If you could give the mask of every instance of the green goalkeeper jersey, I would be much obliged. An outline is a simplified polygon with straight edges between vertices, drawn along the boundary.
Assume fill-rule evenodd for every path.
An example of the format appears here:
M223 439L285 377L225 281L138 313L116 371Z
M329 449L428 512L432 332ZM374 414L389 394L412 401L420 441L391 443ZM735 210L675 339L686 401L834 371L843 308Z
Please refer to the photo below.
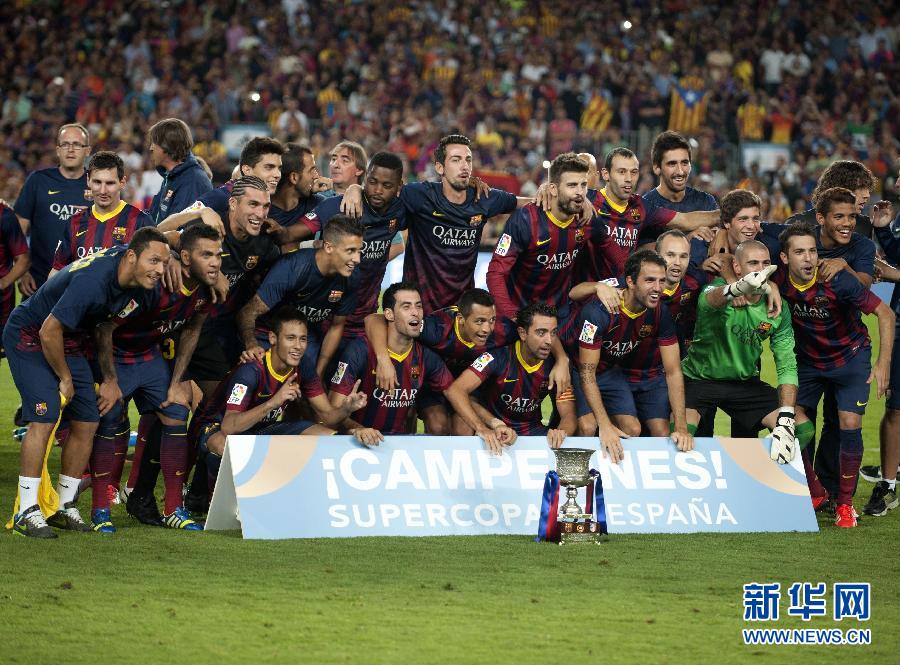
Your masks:
M741 380L759 376L759 363L765 339L769 339L775 362L779 384L798 384L796 357L794 351L794 337L789 310L783 309L778 318L772 319L768 317L766 299L762 298L755 304L739 308L728 305L721 309L715 309L707 302L706 293L709 289L721 288L726 282L719 277L703 291L699 299L695 332L687 356L683 361L683 374L690 379L721 380Z

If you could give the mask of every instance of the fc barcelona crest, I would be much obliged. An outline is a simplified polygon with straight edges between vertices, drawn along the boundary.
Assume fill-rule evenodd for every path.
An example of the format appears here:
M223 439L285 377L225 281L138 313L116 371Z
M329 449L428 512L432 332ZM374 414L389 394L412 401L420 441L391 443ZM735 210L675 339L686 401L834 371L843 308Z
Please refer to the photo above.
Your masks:
M687 302L691 299L692 293L690 292L686 292L688 293L683 293L680 298L680 302L683 303Z
M251 255L246 259L245 267L247 270L251 270L258 264L259 256L255 255Z
M825 296L815 296L814 301L815 305L820 307L823 306L827 306L829 303L829 299Z
M337 302L341 300L344 291L338 290L331 290L328 297L328 302Z
M642 325L640 329L638 334L640 338L644 338L648 337L651 333L653 328L652 325Z
M389 232L393 232L396 230L397 226L397 219L395 218L388 221L388 228Z
M169 201L173 196L174 194L174 190L168 189L164 198L165 201Z
M768 335L772 328L772 324L768 322L761 322L757 327L756 332L762 337Z
M641 219L641 211L637 208L632 208L631 207L630 212L632 218L635 222L639 222Z
M112 234L115 239L119 241L124 241L127 233L127 228L125 227L117 226L112 229Z
M414 365L411 369L411 378L415 381L419 379L420 375L420 369L418 365Z
M470 226L477 226L484 221L484 215L478 214L479 215L474 215L470 218L469 222Z
M584 240L585 235L584 230L583 228L577 228L575 231L575 239L576 243L582 243Z
M35 411L36 415L41 416L47 415L48 408L46 402L35 403Z

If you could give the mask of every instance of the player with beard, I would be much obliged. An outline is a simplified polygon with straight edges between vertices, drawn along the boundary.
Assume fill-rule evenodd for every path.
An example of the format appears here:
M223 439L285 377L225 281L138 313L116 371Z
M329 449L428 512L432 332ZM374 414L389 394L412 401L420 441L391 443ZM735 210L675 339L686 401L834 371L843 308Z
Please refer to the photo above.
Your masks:
M278 140L267 137L255 137L246 143L241 152L238 167L238 178L244 176L254 176L266 183L270 196L274 196L282 176L282 159L285 149ZM157 227L164 232L179 229L196 219L200 219L206 224L216 229L224 236L228 215L229 199L236 180L232 179L223 185L203 194L194 203L184 210L169 216Z
M56 153L60 166L38 170L29 175L13 207L24 232L28 237L31 259L29 271L19 279L18 285L23 296L29 297L45 282L52 267L53 257L62 230L70 218L90 205L85 163L91 149L89 131L81 124L66 124L57 130Z
M688 185L692 169L692 152L690 144L682 135L670 130L661 133L654 139L651 149L651 162L654 174L659 178L659 185L642 196L647 204L680 212L713 211L718 208L715 198L711 195L696 189Z
M198 531L199 526L188 518L182 507L182 490L188 459L187 436L187 419L191 402L191 391L181 380L195 348L212 299L211 287L218 279L222 258L221 242L215 229L202 225L193 225L182 234L177 262L183 278L183 287L174 293L159 286L146 294L143 311L125 319L114 318L110 323L101 325L98 337L98 359L103 376L116 382L121 396L101 418L91 456L91 469L93 486L92 522L103 525L99 530L108 533L116 531L110 519L108 487L114 473L114 441L126 418L125 406L132 397L141 415L155 414L162 423L161 439L158 451L151 445L150 455L159 455L165 482L165 526ZM180 335L174 362L166 357L162 343ZM140 468L143 452L135 449L134 469ZM153 473L148 493L151 499L156 477ZM139 492L132 505L146 494Z
M101 151L92 156L88 169L88 183L93 203L91 207L77 213L72 217L63 231L55 252L50 277L67 265L76 260L116 245L127 245L137 229L155 225L149 215L122 200L120 195L126 186L125 167L121 158L115 152Z
M836 526L855 528L857 515L852 506L852 499L863 454L862 419L869 396L869 385L874 381L877 386L877 397L882 397L887 389L895 319L889 308L847 272L841 271L828 281L818 280L818 259L814 227L800 223L789 227L781 236L781 260L788 267L775 278L793 319L799 380L798 409L801 414L814 413L827 383L834 387L840 425L840 481L836 512ZM797 440L801 447L814 506L823 504L828 494L816 477L805 447L814 438L815 426L809 422L797 425ZM871 362L871 343L867 329L861 318L861 313L877 315L880 338L879 356L873 368ZM849 190L829 190L833 206L843 203L853 210L855 198Z
M571 287L576 258L587 240L600 240L606 231L605 224L596 223L597 217L587 226L578 225L576 217L582 212L588 184L588 165L572 152L559 155L552 162L549 171L551 205L546 211L533 203L516 210L508 219L490 261L486 278L488 289L496 301L498 315L513 318L518 310L530 303L540 301L561 309L560 318L566 319L568 291Z
M860 217L860 212L866 204L872 184L871 173L859 162L839 161L827 169L820 179L812 198L815 206L814 220L810 220L809 211L799 218L803 221L813 221L815 225L820 278L827 281L841 271L851 273L866 289L872 285L874 276L875 246L867 235L856 232ZM826 386L823 404L823 427L818 449L812 444L811 453L815 452L815 468L819 478L832 497L838 494L840 483L840 428L834 392L831 386ZM784 224L764 224L760 238L769 248L771 254L780 250L779 236L788 227ZM832 206L835 190L851 191L853 203L845 202ZM832 500L822 504L822 510L832 513L835 506ZM825 189L822 184L844 183ZM845 193L840 197L849 200ZM869 225L869 217L864 220ZM809 414L814 419L816 414Z
M684 391L675 327L665 306L659 306L666 273L666 262L652 250L640 250L628 258L625 267L625 287L618 309L611 314L595 296L579 307L562 328L560 335L578 361L579 379L575 386L579 434L591 437L599 429L600 443L615 464L623 459L623 448L619 437L640 435L641 423L646 423L654 436L667 436L670 412L674 420L673 441L680 450L690 450L694 445L685 420ZM658 347L663 368L650 365L647 359ZM581 288L590 289L591 284L582 284L572 289L573 299L582 298ZM636 374L641 381L630 377L629 373Z
M355 308L356 301L350 285L350 278L359 263L365 230L359 222L343 215L332 217L324 229L322 246L317 249L305 248L288 254L279 259L266 276L256 294L238 314L238 327L245 349L243 359L262 358L264 350L257 340L256 330L260 317L270 310L285 305L291 305L307 319L307 346L304 354L314 363L317 374L321 375L338 348L346 318Z
M409 434L411 417L423 388L442 393L451 385L453 378L438 356L419 342L423 312L421 296L415 285L401 282L390 286L383 294L382 307L388 323L388 347L397 377L397 387L389 392L377 386L374 371L376 364L375 350L364 337L354 339L348 345L341 357L331 381L331 403L336 409L343 406L355 383L362 380L361 391L369 398L366 407L354 413L353 417L364 426L386 434Z
M680 212L652 205L633 192L639 178L639 162L634 153L626 148L615 148L607 154L601 174L607 185L598 192L589 190L588 197L592 202L601 223L607 226L606 234L599 236L597 241L588 240L576 263L576 282L584 282L621 277L627 257L639 246L641 236L652 236L667 228L676 228L687 232L717 224L719 216L717 211Z
M290 143L285 146L285 151L282 157L282 177L277 188L272 197L272 208L269 216L283 229L290 229L291 233L280 237L280 242L291 248L296 247L295 243L303 236L305 229L299 222L325 200L323 195L315 191L316 182L320 177L312 150L306 146ZM302 234L296 236L290 234Z
M552 344L557 335L557 320L555 308L538 302L524 308L517 313L517 339L513 344L484 352L461 374L447 391L447 398L456 412L476 434L484 440L491 451L500 454L503 446L512 444L517 435L547 436L550 448L559 448L567 435L574 435L577 425L572 391L556 389L554 402L559 419L558 425L550 430L543 425L541 407L545 397L552 393L550 374L553 364L551 353ZM479 396L473 400L472 394L477 391Z
M530 202L503 191L492 189L484 196L479 196L471 186L473 164L470 138L460 135L450 135L442 138L434 155L434 167L441 178L441 182L422 182L405 185L401 190L400 199L407 211L408 239L404 263L403 281L416 285L421 292L424 311L428 313L455 304L464 291L474 287L474 275L481 235L488 218L513 212L516 207Z
M116 387L106 378L95 392L94 376L85 353L91 348L89 334L98 324L115 316L122 318L140 313L144 290L155 288L169 259L169 249L164 236L153 227L137 231L128 247L115 247L69 265L13 311L2 334L12 376L23 400L23 415L30 424L21 448L21 469L19 481L19 511L14 520L14 530L22 535L43 538L56 537L38 506L38 489L44 455L50 437L64 410L70 422L70 432L63 450L59 488L60 509L49 522L61 528L83 531L90 530L79 514L75 501L81 475L85 468L99 417L98 404L117 400Z

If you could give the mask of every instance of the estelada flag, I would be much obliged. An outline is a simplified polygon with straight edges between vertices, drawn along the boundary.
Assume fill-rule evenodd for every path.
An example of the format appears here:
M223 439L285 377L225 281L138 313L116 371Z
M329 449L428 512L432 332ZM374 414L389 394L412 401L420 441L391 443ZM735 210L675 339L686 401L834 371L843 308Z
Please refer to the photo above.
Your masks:
M669 129L682 133L696 133L704 123L707 106L707 93L703 79L695 76L684 76L673 87L671 94L671 101L669 123Z
M580 121L580 125L582 129L597 133L605 131L609 126L613 116L613 112L607 100L600 93L595 93L583 111Z

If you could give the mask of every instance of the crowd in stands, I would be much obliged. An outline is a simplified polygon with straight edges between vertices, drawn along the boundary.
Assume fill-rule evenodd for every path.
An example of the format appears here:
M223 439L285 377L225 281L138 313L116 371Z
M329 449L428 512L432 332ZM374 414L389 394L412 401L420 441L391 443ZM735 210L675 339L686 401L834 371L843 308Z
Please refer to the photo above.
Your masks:
M140 1L125 5L108 1L52 3L10 2L0 7L2 111L0 115L0 197L14 201L28 171L53 164L53 129L70 120L88 125L98 149L114 149L125 159L131 181L127 199L138 201L158 191L159 177L144 159L146 129L162 117L181 117L195 130L195 153L209 161L218 183L227 179L233 165L220 138L225 125L248 122L268 124L277 139L309 143L326 175L329 149L342 138L358 139L371 154L383 148L405 156L409 179L433 178L430 156L440 136L455 130L474 137L475 164L483 171L512 174L521 193L530 193L545 177L542 161L573 148L601 155L644 130L648 137L669 126L695 139L694 169L699 187L720 195L736 184L763 196L763 218L780 221L804 206L822 169L837 158L863 161L878 178L872 200L891 196L900 158L900 101L897 97L900 9L891 2L825 3L801 2L723 3L683 0L602 6L586 3L563 9L555 3L518 0L392 3L285 0L279 3ZM740 161L735 146L756 140L788 145L791 155L769 172L751 164L743 173L724 175ZM641 192L654 186L648 159L643 154Z

